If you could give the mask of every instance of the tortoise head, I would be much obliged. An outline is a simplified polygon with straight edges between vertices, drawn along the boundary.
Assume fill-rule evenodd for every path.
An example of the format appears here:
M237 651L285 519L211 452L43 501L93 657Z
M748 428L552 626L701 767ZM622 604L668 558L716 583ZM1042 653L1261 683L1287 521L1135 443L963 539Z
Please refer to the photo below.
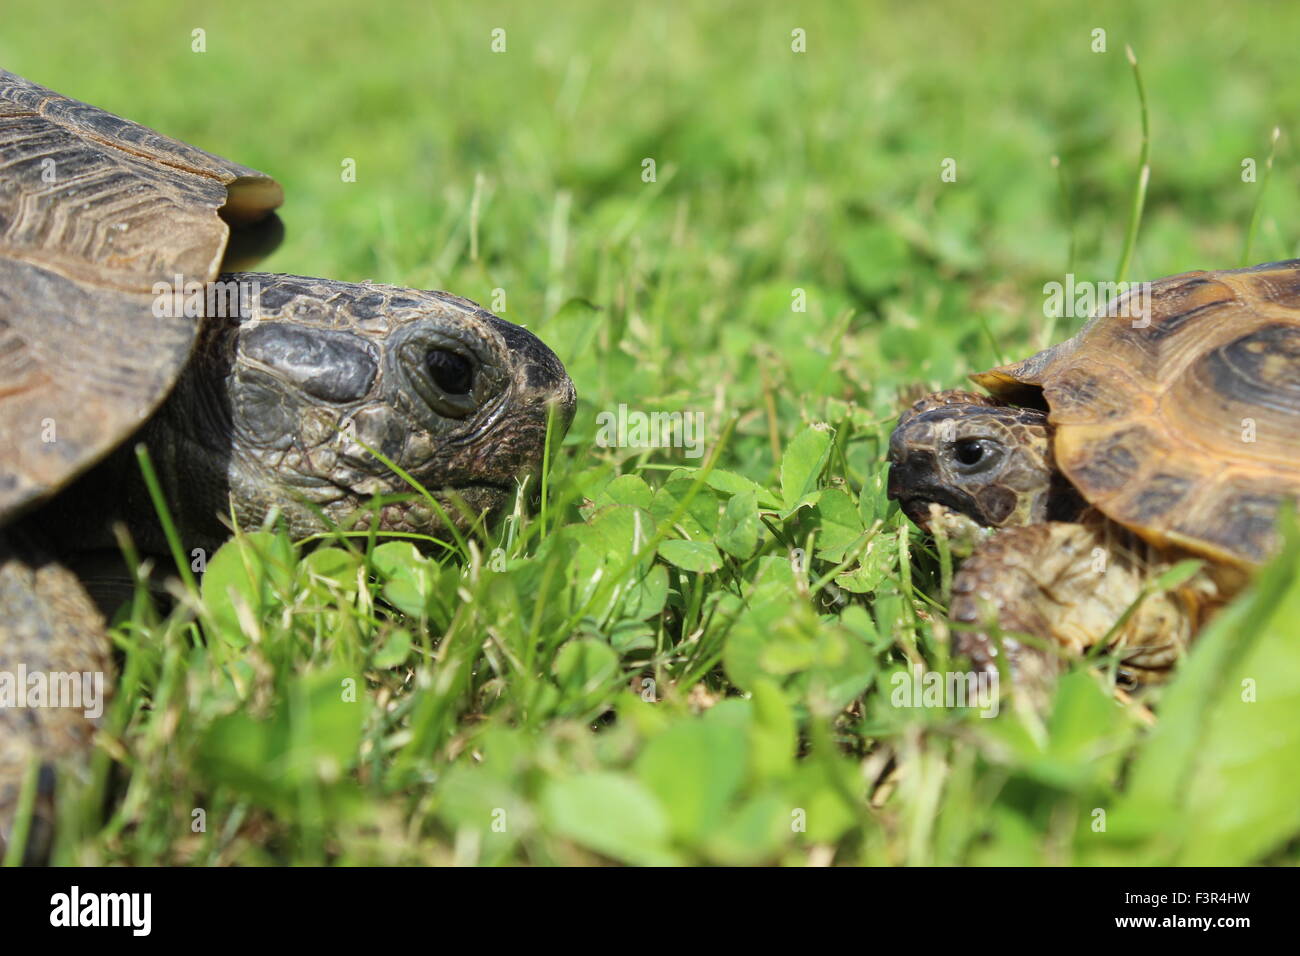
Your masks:
M1076 512L1080 501L1055 467L1051 451L1051 431L1045 411L1002 405L985 396L958 390L936 393L921 400L903 414L890 439L888 493L914 522L928 529L931 504L963 514L986 527L1003 527L1039 523L1054 517L1066 517L1067 504Z
M233 512L241 527L255 527L274 509L296 536L375 520L367 502L380 495L377 530L428 535L450 523L466 531L483 514L500 512L523 486L526 494L535 491L547 440L558 441L574 416L575 390L558 357L531 333L451 294L300 277L249 273L227 275L226 281L257 283L256 305L248 317L206 320L195 354L167 404L145 430L178 522L188 539L219 541L226 533L212 517Z

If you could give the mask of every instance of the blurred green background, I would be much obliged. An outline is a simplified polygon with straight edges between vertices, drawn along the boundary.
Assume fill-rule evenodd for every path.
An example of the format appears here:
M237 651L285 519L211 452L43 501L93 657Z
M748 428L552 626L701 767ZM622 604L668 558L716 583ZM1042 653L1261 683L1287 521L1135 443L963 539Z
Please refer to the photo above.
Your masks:
M359 589L351 552L325 548L303 564L288 542L268 536L254 604L264 629L253 641L206 584L200 621L138 617L121 628L128 670L94 785L118 796L109 824L75 805L59 851L64 862L342 862L1023 863L1295 861L1300 814L1292 770L1300 756L1300 607L1294 546L1199 651L1161 704L1154 733L1142 707L1119 707L1084 670L1070 677L1048 719L1007 711L995 721L889 707L888 677L904 665L944 660L943 593L933 557L882 495L884 442L902 390L960 384L966 374L1072 335L1077 322L1042 318L1043 282L1116 278L1137 176L1141 120L1126 44L1138 54L1150 112L1150 188L1127 280L1240 265L1255 204L1261 203L1251 262L1297 256L1298 6L1285 3L743 3L76 3L10 4L0 25L0 66L277 177L286 189L286 241L265 269L455 291L530 327L560 351L580 392L580 411L555 466L548 514L499 533L509 568L389 550ZM596 414L618 407L705 411L720 478L674 450L634 453L595 446ZM1282 130L1269 187L1241 178L1246 158L1264 169L1274 126ZM1237 697L1239 675L1269 673L1270 692L1248 708ZM362 700L338 704L332 686L357 679ZM662 538L645 560L626 560L650 532ZM792 548L811 548L809 568L788 561ZM192 808L206 807L206 830L192 830ZM848 603L824 600L833 579Z

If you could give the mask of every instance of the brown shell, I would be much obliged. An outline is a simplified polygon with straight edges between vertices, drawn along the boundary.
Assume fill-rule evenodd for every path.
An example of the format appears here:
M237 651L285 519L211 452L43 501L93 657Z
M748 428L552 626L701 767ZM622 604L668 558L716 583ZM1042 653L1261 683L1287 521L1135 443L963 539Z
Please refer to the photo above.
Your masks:
M282 200L281 187L268 177L0 70L0 521L44 498L99 460L147 419L165 397L189 357L199 320L154 316L155 283L208 282L218 275L230 236L230 226L263 221Z
M1019 403L1041 388L1055 432L1055 456L1063 472L1098 510L1160 547L1174 546L1229 564L1247 567L1261 562L1276 546L1276 516L1282 501L1300 499L1300 259L1235 270L1190 272L1152 282L1148 316L1129 317L1119 308L1093 318L1074 338L1025 360L971 377L998 397Z

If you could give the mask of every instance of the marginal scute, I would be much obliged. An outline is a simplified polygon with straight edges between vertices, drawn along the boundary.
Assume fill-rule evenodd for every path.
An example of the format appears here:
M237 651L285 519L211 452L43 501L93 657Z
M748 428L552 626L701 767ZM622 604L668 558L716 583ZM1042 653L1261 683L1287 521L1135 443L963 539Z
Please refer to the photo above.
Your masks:
M1266 559L1276 545L1276 523L1278 509L1282 502L1282 494L1240 485L1230 484L1217 488L1207 504L1174 526L1175 534L1185 539L1201 539L1227 553L1244 556L1250 562L1257 563Z
M1132 513L1137 521L1145 524L1167 514L1182 503L1194 486L1193 478L1187 476L1165 473L1158 473L1141 482L1135 489L1136 496L1132 506Z

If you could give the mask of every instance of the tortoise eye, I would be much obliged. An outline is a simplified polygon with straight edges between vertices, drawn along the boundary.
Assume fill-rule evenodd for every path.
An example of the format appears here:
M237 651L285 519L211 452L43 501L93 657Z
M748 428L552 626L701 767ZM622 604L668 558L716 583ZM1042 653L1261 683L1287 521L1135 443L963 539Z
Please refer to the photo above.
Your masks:
M978 464L984 456L985 450L981 442L974 439L967 439L955 443L954 456L959 463L967 466Z
M952 459L960 472L968 475L983 472L996 466L1001 457L1001 449L997 442L984 438L969 438L956 441L952 446Z
M448 395L457 396L467 395L472 391L474 378L474 368L470 361L458 353L442 349L431 349L426 357L425 363L433 382Z

